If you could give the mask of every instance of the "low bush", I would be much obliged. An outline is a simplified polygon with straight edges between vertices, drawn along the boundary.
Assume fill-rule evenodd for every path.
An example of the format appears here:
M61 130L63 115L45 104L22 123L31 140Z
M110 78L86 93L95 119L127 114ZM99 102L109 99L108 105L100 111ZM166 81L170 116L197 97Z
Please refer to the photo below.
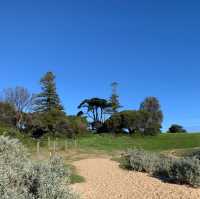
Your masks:
M172 183L173 182L181 184L188 184L194 187L199 187L200 185L200 161L197 159L193 157L194 158L181 158L183 159L173 161L173 163L170 168L169 173L169 179Z
M141 172L145 172L152 173L154 169L159 162L159 158L156 154L147 152L147 151L136 149L132 150L129 150L125 155L124 153L122 163L125 168Z
M7 137L1 136L0 139L0 191L1 199L6 199L10 198L15 199L49 199L53 198L66 199L75 199L76 197L64 183L63 177L69 178L70 173L64 169L61 159L56 157L52 157L49 161L44 163L40 163L34 162L28 159L28 155L26 149L15 139L10 139Z
M189 157L194 157L199 160L200 160L200 150L196 150L196 151L191 152L188 154L186 155Z
M168 157L158 154L136 149L129 151L123 155L122 162L123 166L126 168L137 171L150 173L150 174L163 180L179 184L187 184L194 187L200 187L200 160L195 157L177 158Z

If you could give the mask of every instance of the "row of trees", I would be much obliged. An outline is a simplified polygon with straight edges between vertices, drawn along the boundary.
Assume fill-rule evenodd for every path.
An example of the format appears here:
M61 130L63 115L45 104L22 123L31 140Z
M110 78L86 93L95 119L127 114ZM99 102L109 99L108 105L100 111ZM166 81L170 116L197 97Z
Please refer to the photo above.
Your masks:
M125 131L130 134L137 133L141 133L145 135L154 135L160 133L161 126L163 119L163 114L160 108L159 101L154 97L147 97L141 104L139 110L133 110L117 111L121 107L118 102L118 108L113 109L113 104L109 100L97 98L86 99L80 104L78 108L83 110L78 113L79 116L84 114L91 118L91 122L90 122L92 130L96 130L98 132L107 132L120 133Z
M78 134L83 133L87 131L87 122L85 117L73 116L67 116L62 105L58 94L56 88L55 77L52 72L47 72L44 76L40 81L41 87L41 92L38 94L30 94L26 88L20 87L5 89L0 104L0 118L1 126L5 126L14 127L18 128L20 131L30 133L35 137L39 137L46 133L59 134L66 135L72 137Z
M125 132L131 134L139 133L145 135L154 135L161 132L163 118L163 114L158 99L154 97L147 97L140 105L139 110L126 110L120 111L122 107L119 101L119 96L117 93L117 88L118 84L116 82L112 83L112 93L109 99L96 98L87 99L83 100L78 107L79 111L76 116L67 116L61 103L56 87L55 76L52 72L48 72L40 79L41 91L39 94L30 94L28 90L22 87L17 87L13 89L4 89L2 98L0 102L0 125L16 127L21 131L31 133L34 137L38 137L46 133L51 132L54 136L55 134L66 135L72 137L81 134L90 130L100 133L104 132L119 133ZM172 126L169 131L173 132L177 130L177 126ZM179 127L178 131L183 131Z
M124 131L130 134L136 133L140 133L146 135L154 135L159 133L162 126L163 116L161 109L160 104L157 98L153 97L147 97L141 104L139 110L129 110L119 111L122 107L119 101L119 97L117 93L117 84L115 81L112 85L112 93L111 97L107 100L107 99L96 98L86 99L82 101L78 107L81 111L76 115L80 116L84 115L88 117L90 122L91 129L96 131L100 133L103 132L123 133Z
M163 119L163 115L161 109L160 111L160 106L158 100L154 97L148 97L142 102L139 110L128 110L113 114L104 124L104 129L106 129L106 131L119 132L125 131L130 134L139 133L143 135L155 135L161 132L162 123Z

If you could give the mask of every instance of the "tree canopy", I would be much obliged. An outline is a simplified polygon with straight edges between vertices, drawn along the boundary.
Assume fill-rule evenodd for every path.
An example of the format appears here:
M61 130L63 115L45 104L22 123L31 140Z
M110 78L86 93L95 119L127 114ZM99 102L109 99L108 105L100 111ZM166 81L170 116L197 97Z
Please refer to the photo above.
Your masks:
M44 76L40 81L42 92L36 96L35 105L35 111L42 112L48 112L54 109L59 111L63 111L63 107L61 104L60 99L57 93L55 79L55 75L51 72L47 72Z
M145 100L141 103L140 107L140 111L141 110L145 111L149 113L149 117L147 122L147 126L148 134L155 134L160 133L162 127L163 117L163 113L162 113L159 101L156 97L151 97L153 96L145 98Z
M107 114L106 110L110 107L111 107L111 105L106 99L96 98L92 98L90 99L86 99L82 101L78 107L78 109L82 109L82 113L87 115L92 121L91 123L95 125L99 124L98 123L102 124L103 123L105 119L105 115Z

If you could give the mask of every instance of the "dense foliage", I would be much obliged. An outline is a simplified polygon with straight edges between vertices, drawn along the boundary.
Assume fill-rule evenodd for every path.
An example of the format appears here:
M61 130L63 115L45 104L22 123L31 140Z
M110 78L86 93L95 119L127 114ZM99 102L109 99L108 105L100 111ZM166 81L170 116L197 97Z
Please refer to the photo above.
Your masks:
M173 126L172 124L168 131L170 133L186 133L187 132L182 126L177 124L173 124Z
M138 110L140 111L132 110L129 110L120 112L114 114L107 120L106 121L104 125L104 130L108 131L109 132L119 133L125 131L129 133L130 134L138 133L142 135L154 135L160 132L161 125L156 122L154 123L151 119L151 113L145 110Z
M147 124L146 130L148 133L149 134L153 135L159 133L162 126L163 116L163 114L161 110L160 104L158 99L154 97L148 97L141 103L140 107L140 111L141 110L145 111L149 113Z
M183 158L179 158L166 157L159 154L149 152L141 150L135 149L129 151L123 155L123 158L122 165L126 168L137 171L150 173L151 174L164 180L167 181L180 184L187 184L194 187L200 187L200 160L195 156Z
M40 81L41 86L42 88L42 92L36 96L35 103L35 108L36 112L49 112L53 110L62 111L63 111L63 108L60 102L60 99L57 93L56 87L55 78L54 74L51 72L47 72L44 76Z
M75 199L76 197L70 190L66 185L66 180L69 179L70 172L65 170L61 159L57 157L52 157L48 162L44 163L40 163L34 162L28 159L27 153L24 147L17 140L6 137L1 136L0 139L0 194L2 199L6 199L10 198L15 199L47 199L51 198L68 199Z

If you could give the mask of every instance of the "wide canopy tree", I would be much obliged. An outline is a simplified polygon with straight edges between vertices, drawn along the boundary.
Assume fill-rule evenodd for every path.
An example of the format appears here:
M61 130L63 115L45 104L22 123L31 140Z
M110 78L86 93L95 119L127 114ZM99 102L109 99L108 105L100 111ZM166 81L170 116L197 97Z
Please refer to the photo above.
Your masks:
M107 113L107 111L106 110L112 106L106 99L96 98L92 98L90 99L86 99L82 101L78 107L78 109L82 109L81 110L78 114L79 115L84 114L88 116L92 121L91 123L95 125L97 124L101 124L105 121L105 117Z

